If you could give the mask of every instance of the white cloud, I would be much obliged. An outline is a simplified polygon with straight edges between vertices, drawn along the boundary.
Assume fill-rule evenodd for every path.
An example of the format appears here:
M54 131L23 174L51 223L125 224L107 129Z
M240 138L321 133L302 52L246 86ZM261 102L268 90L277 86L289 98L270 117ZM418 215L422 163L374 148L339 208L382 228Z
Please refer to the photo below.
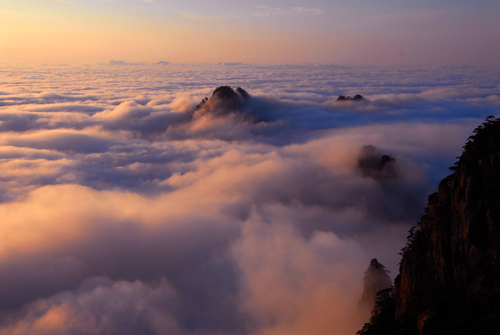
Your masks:
M395 69L287 65L222 67L215 65L172 65L166 66L130 66L50 67L10 70L11 80L3 85L0 100L0 237L0 311L9 310L12 317L0 318L0 333L67 333L122 334L128 332L194 334L302 334L313 328L315 334L352 333L358 320L353 309L362 292L362 274L374 256L395 273L399 249L404 243L407 229L418 221L428 195L447 173L472 129L488 115L498 112L499 73L471 68ZM381 153L396 157L399 169L397 180L365 177L357 165L362 145L375 145ZM196 112L196 105L220 84L244 87L252 97L248 102L213 111L218 102ZM335 103L337 95L363 94L363 102Z

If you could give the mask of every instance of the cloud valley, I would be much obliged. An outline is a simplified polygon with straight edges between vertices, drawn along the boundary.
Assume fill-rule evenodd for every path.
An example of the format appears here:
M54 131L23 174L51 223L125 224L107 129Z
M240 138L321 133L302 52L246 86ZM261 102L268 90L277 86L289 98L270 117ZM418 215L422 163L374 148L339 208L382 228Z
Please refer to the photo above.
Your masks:
M473 128L488 115L497 113L500 100L498 72L472 68L380 69L301 66L221 66L171 64L167 67L141 66L93 66L77 68L2 68L5 75L0 88L0 208L2 245L0 249L0 334L342 334L354 334L367 319L356 308L362 292L362 278L371 258L377 257L392 273L397 273L397 251L403 246L408 229L420 219L428 195L451 166ZM230 104L212 91L222 85L241 86L247 91L228 91ZM339 95L363 94L363 101L334 102ZM391 157L390 169L381 165L384 154Z

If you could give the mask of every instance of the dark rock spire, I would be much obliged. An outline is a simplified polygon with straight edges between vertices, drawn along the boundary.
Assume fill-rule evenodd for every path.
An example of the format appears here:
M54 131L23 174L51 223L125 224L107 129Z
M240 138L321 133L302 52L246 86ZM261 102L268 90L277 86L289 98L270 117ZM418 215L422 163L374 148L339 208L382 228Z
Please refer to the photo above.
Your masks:
M230 86L221 86L216 88L210 98L204 98L197 106L197 110L204 113L209 113L215 115L223 115L239 110L244 107L250 98L250 95L243 89L239 87L234 91Z
M385 270L385 267L376 259L372 259L363 279L364 284L364 288L362 297L359 303L360 308L371 310L375 304L377 293L380 291L391 287L391 280L387 273L390 271Z
M408 242L403 251L400 272L395 281L394 291L381 296L376 303L379 308L375 310L371 320L359 333L365 335L418 334L441 335L498 334L500 330L500 120L489 116L484 123L474 130L474 134L465 145L463 154L451 169L455 172L440 182L438 192L430 195L426 213L419 224L420 230L412 229Z

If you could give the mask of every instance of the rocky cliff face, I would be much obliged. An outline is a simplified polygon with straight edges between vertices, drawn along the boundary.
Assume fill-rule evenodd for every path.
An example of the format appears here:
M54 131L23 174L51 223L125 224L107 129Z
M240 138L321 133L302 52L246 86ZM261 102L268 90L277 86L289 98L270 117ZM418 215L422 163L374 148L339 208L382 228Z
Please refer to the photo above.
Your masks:
M475 135L470 137L458 162L451 169L455 172L440 182L438 192L429 196L429 204L417 230L411 229L407 245L403 250L400 273L396 279L394 290L386 292L380 296L372 318L358 334L375 334L500 334L500 120L490 117L474 131Z

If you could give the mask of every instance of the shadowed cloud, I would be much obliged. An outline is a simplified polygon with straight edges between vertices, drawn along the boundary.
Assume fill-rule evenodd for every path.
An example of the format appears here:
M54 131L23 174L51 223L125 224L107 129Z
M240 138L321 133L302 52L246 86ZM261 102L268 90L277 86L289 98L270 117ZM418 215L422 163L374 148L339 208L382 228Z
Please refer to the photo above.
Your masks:
M360 69L347 67L287 65L263 66L241 64L236 66L170 64L166 66L128 66L50 67L13 71L0 96L0 232L0 334L178 334L183 335L248 334L354 334L366 317L357 311L366 267L375 256L393 273L408 230L421 217L428 193L446 173L478 120L498 109L498 74L470 68L400 69ZM338 96L360 94L364 99L335 102Z

